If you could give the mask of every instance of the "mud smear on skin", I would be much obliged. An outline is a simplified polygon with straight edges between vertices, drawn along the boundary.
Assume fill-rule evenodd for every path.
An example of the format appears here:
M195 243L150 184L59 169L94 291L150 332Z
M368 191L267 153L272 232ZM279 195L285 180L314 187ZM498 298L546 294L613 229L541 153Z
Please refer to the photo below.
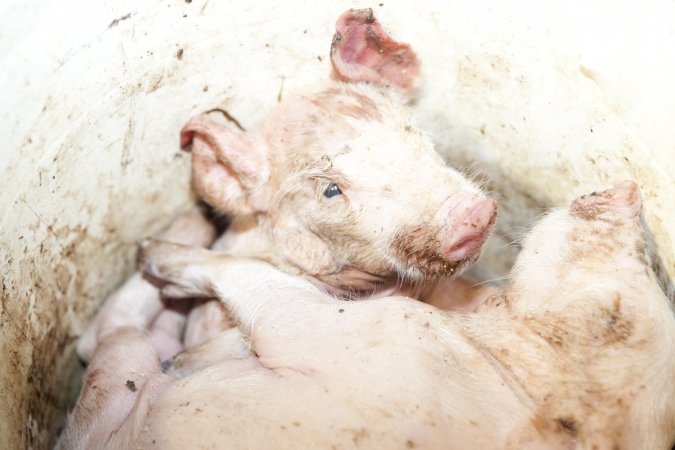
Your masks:
M404 228L396 233L392 243L392 248L396 256L405 267L413 267L420 272L424 279L433 279L449 277L456 273L462 262L458 261L449 262L440 254L441 244L438 237L441 231L441 227L426 225L419 225Z
M359 120L365 120L378 122L382 122L382 115L376 104L369 98L356 92L351 89L329 88L318 94L315 99L311 100L312 104L318 107L323 114L328 117L342 117L341 122L345 122L344 117L350 117Z
M633 400L645 386L640 381L642 374L634 369L635 356L648 352L649 333L640 322L638 309L640 294L629 289L628 293L607 291L599 292L581 289L561 311L533 311L529 314L513 316L508 319L512 325L513 337L508 340L513 348L529 349L529 353L540 356L527 358L509 351L501 345L487 345L489 353L516 379L538 381L527 384L521 381L520 386L526 386L527 396L536 406L528 423L535 431L518 430L518 442L543 438L573 443L580 440L590 446L595 442L620 443ZM631 226L637 226L611 215L607 216L601 214L611 209L592 204L589 210L580 215L573 205L572 214L585 219L591 219L593 223L575 227L569 235L569 246L565 261L595 260L599 266L606 265L620 254L632 259L646 269L644 258L623 246L627 238L623 233L632 233ZM606 377L602 369L603 355L625 354L625 359L618 358L614 361L621 367L624 363L629 368ZM500 303L513 304L525 300L507 289L506 298ZM554 278L564 280L570 275L567 269L560 269ZM648 283L647 275L638 270L639 283ZM624 386L640 386L637 390L625 390ZM629 234L637 243L641 244L641 238ZM480 340L486 341L495 339L484 335Z

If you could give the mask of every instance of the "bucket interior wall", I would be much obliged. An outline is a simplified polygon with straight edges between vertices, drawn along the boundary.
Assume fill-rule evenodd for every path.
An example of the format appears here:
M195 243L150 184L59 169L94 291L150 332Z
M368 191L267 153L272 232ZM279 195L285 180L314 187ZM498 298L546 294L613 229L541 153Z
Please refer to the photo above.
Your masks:
M482 179L500 205L497 229L483 258L497 277L507 271L519 247L508 245L548 206L565 205L576 196L606 187L625 178L639 181L644 195L644 220L656 244L656 267L672 299L668 279L675 276L675 176L675 28L675 6L663 0L640 6L631 2L564 2L560 4L524 2L414 2L387 1L380 3L336 0L307 3L299 0L244 2L185 0L141 2L131 1L42 0L33 2L6 0L0 6L3 24L0 36L0 133L6 139L0 154L0 257L3 262L0 314L0 426L4 448L45 448L51 446L80 384L81 367L74 353L75 342L104 298L135 269L136 241L162 230L176 214L190 205L189 155L178 149L178 130L194 114L217 107L228 110L248 130L256 130L267 111L285 97L316 88L327 81L331 71L328 55L335 19L349 7L373 7L376 16L395 39L410 43L422 60L422 77L414 109L418 125L429 133L439 152L452 164Z

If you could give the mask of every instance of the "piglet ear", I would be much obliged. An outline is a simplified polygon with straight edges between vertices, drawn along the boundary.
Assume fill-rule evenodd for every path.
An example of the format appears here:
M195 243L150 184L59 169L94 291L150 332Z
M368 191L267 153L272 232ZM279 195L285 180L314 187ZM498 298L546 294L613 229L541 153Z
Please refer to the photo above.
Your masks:
M410 94L414 88L419 72L419 63L416 55L409 45L397 42L390 38L382 29L379 23L375 18L371 8L365 9L350 9L339 17L336 24L336 30L331 47L330 55L335 75L339 80L352 82L367 81L385 85L393 85Z
M181 131L181 146L184 150L192 143L192 177L193 185L198 195L221 212L236 214L250 214L261 210L261 206L255 202L252 195L268 181L270 171L266 146L261 139L210 119L205 115L198 115L190 120Z

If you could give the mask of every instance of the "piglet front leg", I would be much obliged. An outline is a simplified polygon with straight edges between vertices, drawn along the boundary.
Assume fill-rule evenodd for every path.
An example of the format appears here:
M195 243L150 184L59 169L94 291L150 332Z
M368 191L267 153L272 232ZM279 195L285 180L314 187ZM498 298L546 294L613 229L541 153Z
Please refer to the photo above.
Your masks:
M208 298L216 296L212 278L215 274L212 268L220 262L224 262L229 258L221 253L199 248L176 244L170 242L157 240L144 240L140 244L139 268L145 279L161 291L161 295L172 299L187 298Z
M260 294L262 284L274 288L287 287L289 291L299 294L297 299L291 299L292 295L284 292L278 306L272 307L279 310L302 309L304 304L322 302L325 296L319 289L306 280L284 273L264 262L252 259L234 257L202 248L192 247L153 240L148 240L141 243L140 267L146 279L162 290L162 294L174 298L207 298L218 297L224 302L239 324L249 328L251 322L261 315L255 310L276 300L275 292Z
M224 360L247 358L251 356L250 343L244 340L236 324L232 319L225 305L218 299L210 299L201 304L194 306L189 312L183 335L183 344L186 349L162 363L167 372L179 377L183 377L203 368Z
M180 378L187 376L199 370L217 363L228 360L242 360L248 358L252 355L250 348L250 343L245 341L237 327L233 327L223 331L204 342L195 346L189 347L169 360L162 363L163 368L170 374Z
M192 307L188 314L183 335L183 342L185 347L188 348L199 345L218 335L223 331L236 327L236 323L232 319L224 304L216 299L209 299L203 303Z
M254 352L262 359L266 354L275 357L281 354L299 357L307 353L307 346L312 344L305 334L309 323L303 324L305 320L315 322L322 316L333 317L337 314L341 301L325 294L308 281L282 272L268 264L257 260L234 257L204 249L194 248L158 241L146 241L141 244L141 259L140 266L146 278L161 289L163 295L170 297L217 297L224 303L237 323L245 340L250 340ZM326 319L327 327L331 319ZM308 315L311 309L313 316Z

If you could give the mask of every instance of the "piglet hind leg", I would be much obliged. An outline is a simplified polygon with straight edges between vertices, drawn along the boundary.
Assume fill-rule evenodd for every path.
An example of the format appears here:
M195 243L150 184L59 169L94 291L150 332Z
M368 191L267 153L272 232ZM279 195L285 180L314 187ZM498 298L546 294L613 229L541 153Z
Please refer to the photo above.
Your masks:
M109 439L133 416L132 411L147 408L161 391L172 382L173 378L161 372L157 351L151 337L133 327L122 327L109 334L103 339L86 371L81 392L75 407L69 416L66 426L55 447L58 450L110 448Z
M564 299L575 299L574 293L581 289L588 290L594 288L600 293L628 288L630 292L641 289L643 285L638 280L646 282L651 278L646 265L645 247L639 220L641 204L639 188L634 182L627 181L618 184L611 189L582 196L573 201L569 210L558 210L551 213L532 229L523 245L523 249L514 268L512 280L508 288L511 296L521 299L512 306L520 311L563 309L567 303ZM548 298L555 300L541 301Z
M519 350L517 355L512 352L505 359L513 373L528 374L521 380L536 407L531 422L541 435L567 436L585 448L612 449L617 448L670 449L675 438L675 322L671 308L648 265L639 217L641 203L638 185L630 181L620 183L608 190L582 196L573 201L570 209L553 212L535 227L526 241L515 267L514 276L503 297L494 304L495 311L508 310L515 333L501 342Z
M572 215L591 221L594 220L611 220L613 215L618 220L622 219L630 223L631 219L637 219L640 214L642 205L640 191L638 185L632 181L624 181L619 183L609 190L583 195L573 201L570 208Z
M163 362L162 367L170 374L179 378L182 378L204 368L223 361L232 360L242 360L252 356L249 343L244 340L238 328L234 327L220 332L206 341L192 347L188 347L183 351L172 358Z

